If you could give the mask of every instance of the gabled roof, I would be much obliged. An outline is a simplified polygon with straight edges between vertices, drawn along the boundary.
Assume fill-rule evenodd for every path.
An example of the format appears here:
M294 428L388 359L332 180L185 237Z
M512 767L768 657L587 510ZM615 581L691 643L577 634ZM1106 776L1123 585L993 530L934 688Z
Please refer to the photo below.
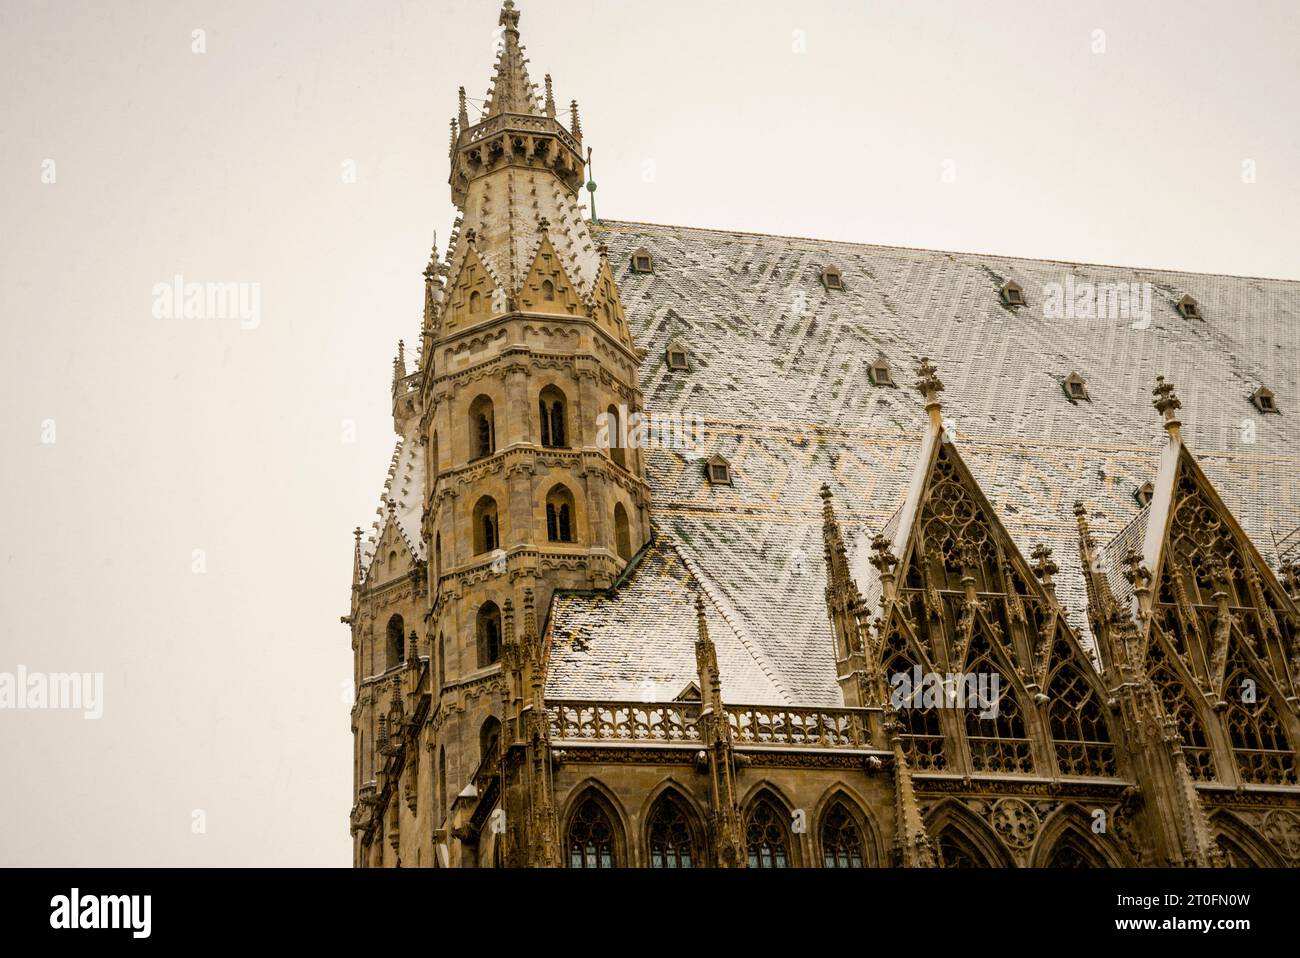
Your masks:
M1073 502L1085 501L1097 542L1106 542L1134 521L1140 510L1131 490L1156 476L1164 433L1149 401L1157 373L1177 381L1184 403L1184 428L1197 445L1199 462L1257 545L1300 525L1300 417L1256 417L1254 443L1240 442L1242 411L1234 400L1265 379L1284 398L1300 386L1300 282L1052 262L607 221L592 231L609 248L632 332L649 356L661 356L673 338L697 343L701 360L697 373L682 378L652 360L641 367L646 408L656 415L694 414L704 420L708 454L721 453L745 482L746 496L707 484L695 454L655 449L647 454L653 518L659 529L729 603L746 635L780 673L792 699L799 704L838 704L822 554L820 483L829 482L858 588L871 601L870 540L900 513L927 422L910 374L923 354L935 361L945 384L944 414L968 467L1023 556L1041 541L1054 550L1056 593L1076 632L1088 639L1085 588L1079 564ZM1206 319L1191 325L1171 309L1153 308L1150 326L1123 321L1045 319L1039 289L1070 277L1077 283L1150 282L1155 304L1192 290ZM1072 406L1060 402L1060 369L1106 370L1106 400ZM654 634L660 605L618 608L600 606L606 636ZM865 371L881 350L892 358L901 390L873 388ZM1029 292L1027 306L1008 312L995 292L1009 274ZM820 264L833 261L846 274L846 289L829 298L820 285ZM655 274L632 273L626 257L641 245L656 250ZM724 664L721 681L727 701L740 701ZM607 694L593 677L586 688L593 698ZM570 608L569 628L581 628L579 613Z
M413 435L398 440L376 511L378 518L372 525L372 531L361 544L363 582L368 580L377 545L391 524L395 524L397 532L413 557L422 561L427 557L420 530L425 469L423 448ZM394 504L391 510L387 507L390 501Z
M708 632L715 645L728 701L749 704L790 704L794 702L782 673L747 632L743 622L722 592L688 562L674 544L657 538L638 559L634 574L610 592L557 592L553 599L548 625L550 642L545 695L551 699L577 698L667 702L675 699L692 683L698 683L695 646L699 631L694 597L703 594Z

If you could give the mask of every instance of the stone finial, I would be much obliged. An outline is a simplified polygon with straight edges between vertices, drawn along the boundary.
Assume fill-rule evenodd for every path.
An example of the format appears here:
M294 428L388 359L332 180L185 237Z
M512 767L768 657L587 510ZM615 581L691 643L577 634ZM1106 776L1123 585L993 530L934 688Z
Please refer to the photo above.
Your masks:
M926 410L930 414L933 425L937 428L942 427L941 405L937 395L946 388L937 375L937 369L926 357L922 357L917 370L918 379L916 387L926 401Z
M1032 568L1037 577L1050 592L1054 586L1053 577L1060 569L1053 559L1053 550L1049 547L1042 543L1037 543L1030 554L1034 562Z
M1157 376L1157 384L1153 390L1153 394L1156 398L1152 401L1154 406L1163 416L1165 428L1172 433L1176 433L1180 424L1176 414L1181 407L1181 402L1176 395L1174 385L1166 381L1163 376Z
M462 85L458 90L458 126L461 131L468 129L470 125L469 122L467 108L467 101L465 88Z
M872 555L869 561L878 571L882 578L892 574L894 568L897 564L898 560L891 551L891 545L882 535L878 534L873 537L871 545Z
M554 119L556 115L556 104L554 100L552 78L549 73L544 76L545 92L545 111L547 116Z
M1300 563L1291 559L1282 562L1279 569L1282 584L1286 592L1294 599L1300 602Z

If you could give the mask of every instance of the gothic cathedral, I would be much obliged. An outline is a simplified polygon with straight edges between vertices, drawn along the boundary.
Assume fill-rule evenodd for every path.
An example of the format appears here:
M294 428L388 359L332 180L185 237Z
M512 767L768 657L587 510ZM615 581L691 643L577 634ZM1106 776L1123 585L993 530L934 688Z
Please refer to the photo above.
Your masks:
M461 91L449 149L451 194L460 214L445 254L435 248L426 271L418 354L409 370L404 343L393 364L392 413L398 440L373 531L355 533L349 626L355 658L353 864L358 867L1044 867L1300 865L1300 549L1263 531L1300 527L1300 503L1289 487L1262 506L1261 483L1233 485L1253 470L1295 485L1297 429L1265 407L1295 396L1295 379L1262 384L1231 418L1257 417L1261 447L1198 459L1191 439L1217 435L1210 401L1184 433L1179 396L1148 356L1138 387L1087 368L1099 345L1086 339L1038 350L1045 362L1073 349L1056 391L1012 387L1075 421L1067 438L1027 434L997 408L1021 359L976 357L934 326L961 309L1006 324L1033 321L1032 283L1062 265L594 220L580 201L589 165L576 101L558 111L550 77L531 82L513 0L504 2L495 75L482 109ZM1218 288L1241 280L1145 272L1168 307L1158 323L1189 357L1239 298ZM657 442L645 422L703 421L695 443ZM1300 284L1265 280L1273 307L1300 317Z

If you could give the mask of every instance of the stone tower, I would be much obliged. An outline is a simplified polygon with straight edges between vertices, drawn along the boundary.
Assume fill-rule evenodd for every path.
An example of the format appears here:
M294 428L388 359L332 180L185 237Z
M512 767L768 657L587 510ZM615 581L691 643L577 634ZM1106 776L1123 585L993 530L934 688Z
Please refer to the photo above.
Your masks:
M463 87L450 147L451 195L460 212L445 259L428 267L418 393L419 439L427 457L422 532L427 550L430 606L425 634L432 667L433 732L426 746L436 771L434 829L445 819L444 843L456 854L472 854L449 834L457 829L454 806L479 766L494 762L523 735L524 690L518 648L540 648L538 637L554 590L607 588L650 536L643 453L623 442L629 417L641 410L637 355L604 250L596 245L577 200L585 173L577 103L571 104L569 125L559 122L549 75L541 97L530 80L513 1L501 10L496 71L481 113L473 121Z

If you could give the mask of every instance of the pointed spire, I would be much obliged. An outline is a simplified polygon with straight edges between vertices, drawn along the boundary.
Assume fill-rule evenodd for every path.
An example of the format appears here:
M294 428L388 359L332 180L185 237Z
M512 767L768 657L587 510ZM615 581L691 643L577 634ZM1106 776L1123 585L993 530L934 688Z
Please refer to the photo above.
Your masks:
M352 582L354 587L359 586L361 582L362 557L361 546L362 530L359 526L354 529L353 533L355 541L354 546L354 558Z
M545 111L547 116L553 119L556 117L556 104L554 100L552 78L548 72L544 77L545 87Z
M582 134L578 103L575 98L570 104L571 110L571 132L574 138L580 143L582 142Z
M454 125L453 129L459 128L460 132L468 129L470 125L468 117L466 92L464 86L458 87L458 118Z
M506 113L536 115L537 107L519 39L520 35L518 27L520 15L514 6L513 0L505 0L499 19L499 54L484 116L488 118Z
M720 675L716 653L716 648L709 634L705 612L705 603L702 595L697 591L695 605L697 616L697 635L696 648L697 670L701 691L701 696L704 707L712 710L716 714L720 714L722 709L722 700L720 684Z
M439 271L439 263L437 235L435 230L429 261L423 273L425 280L430 283L435 281Z
M840 527L834 513L831 490L828 484L822 483L820 494L823 501L823 524L824 554L827 567L826 599L832 619L841 616L845 627L846 655L856 650L847 631L853 629L856 614L862 605L862 598L848 566L847 552Z
M407 376L404 349L404 340L399 340L397 355L394 360L394 387Z
M450 133L449 156L454 156L458 138L459 128L457 119L453 118L450 122Z

